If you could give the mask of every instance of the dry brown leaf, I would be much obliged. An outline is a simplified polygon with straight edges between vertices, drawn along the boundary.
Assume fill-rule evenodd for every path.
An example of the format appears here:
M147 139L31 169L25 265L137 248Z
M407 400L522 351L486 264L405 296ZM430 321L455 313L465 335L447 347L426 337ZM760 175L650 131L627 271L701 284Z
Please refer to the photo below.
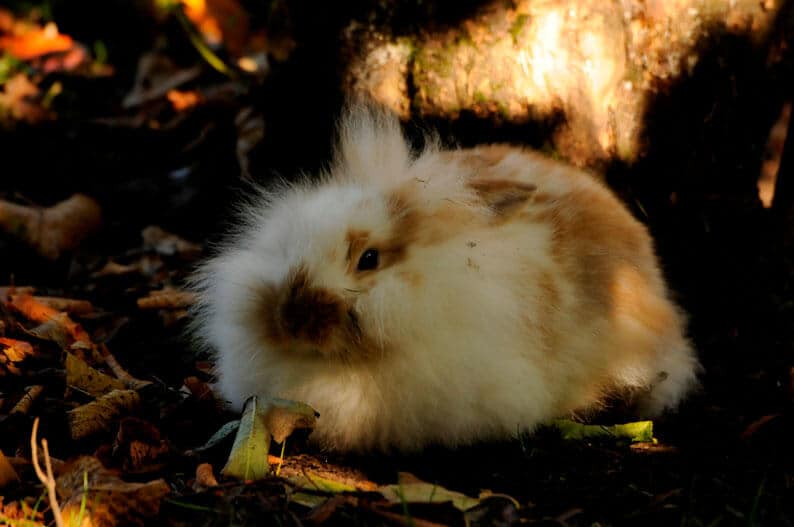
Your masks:
M11 410L9 414L20 414L24 415L28 414L32 405L43 392L44 388L42 385L35 385L27 388L25 393L23 396Z
M153 250L159 254L167 256L177 255L184 259L193 259L200 255L202 249L201 245L186 240L155 225L150 225L143 229L141 233L144 249L149 250Z
M90 301L84 300L58 297L42 296L33 296L37 301L58 311L76 315L86 315L94 312L94 306Z
M113 455L115 459L121 459L123 468L125 472L141 473L162 468L163 458L168 454L169 449L166 441L162 439L159 429L150 422L134 417L126 417L119 423L119 429L113 444Z
M134 265L130 265L120 264L110 259L102 268L90 274L92 278L100 278L108 276L116 276L134 273L139 271L138 267Z
M34 356L35 352L31 344L25 341L9 338L0 337L0 346L2 349L2 353L12 362L22 362L25 358Z
M196 470L196 477L194 486L197 490L201 490L209 488L217 487L219 484L214 474L212 465L209 463L201 463Z
M140 397L135 390L114 390L94 401L70 410L67 414L71 437L76 440L83 438L104 430L108 430L114 421L123 414L135 411L140 403Z
M114 390L124 390L126 387L124 383L97 370L81 359L70 353L67 353L65 362L67 387L73 387L85 392L94 397L99 397L108 393Z
M19 481L19 478L15 470L11 464L2 451L0 451L0 488L4 487L10 483Z
M137 300L137 304L140 309L178 309L192 306L195 302L196 297L194 293L185 291L181 291L173 288L164 288L163 290L150 292L147 296Z
M0 92L0 115L6 113L14 120L27 122L32 124L41 122L52 118L52 113L41 106L40 101L42 95L39 89L29 78L26 73L18 73L6 82ZM2 209L0 209L0 221L3 215Z
M47 208L27 206L0 200L0 227L8 233L15 236L33 248L41 255L51 260L55 260L64 252L73 250L87 237L95 232L101 226L101 209L96 201L82 194L75 194L67 199ZM0 105L4 104L0 95Z
M80 527L143 526L158 513L161 501L170 491L166 481L159 479L144 483L131 483L123 481L113 472L103 467L99 460L93 457L85 456L79 458L66 467L63 474L57 479L57 490L62 502L63 516L66 525L75 525L84 507L83 521ZM86 504L82 506L87 491Z
M28 294L14 295L4 303L30 320L42 324L26 332L39 338L56 342L62 349L75 351L81 358L88 354L93 362L102 362L102 355L81 325L71 320L67 313L63 313L45 304Z

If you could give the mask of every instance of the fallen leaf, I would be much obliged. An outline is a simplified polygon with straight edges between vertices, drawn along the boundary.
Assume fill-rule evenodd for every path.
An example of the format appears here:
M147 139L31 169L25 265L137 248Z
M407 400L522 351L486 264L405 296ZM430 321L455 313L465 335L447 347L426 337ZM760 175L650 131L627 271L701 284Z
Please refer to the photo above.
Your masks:
M58 313L48 320L30 329L24 330L28 335L57 344L61 349L68 350L74 341L73 335L68 328L70 320L67 313Z
M70 410L67 414L71 437L76 440L80 439L110 428L114 420L123 414L134 411L140 405L140 397L135 390L113 390L94 401Z
M479 504L479 500L470 497L458 492L452 491L438 485L420 481L411 475L400 474L397 484L382 486L378 489L379 493L391 503L438 503L451 502L457 509L464 511Z
M105 526L110 527L118 525L133 526L143 526L149 524L152 518L157 515L162 499L171 491L165 481L160 479L142 483L131 483L123 481L113 472L103 467L99 460L93 457L83 456L68 465L61 476L57 479L57 490L62 502L62 514L66 525L78 525L82 527ZM78 523L81 517L83 523Z
M39 254L48 259L55 260L63 253L77 248L84 239L98 230L101 224L101 209L98 203L90 197L80 194L76 194L48 208L27 206L0 200L0 227L8 233L18 238L36 250ZM0 106L4 105L1 93L0 95Z
M44 391L44 386L40 385L35 385L27 388L25 393L23 396L11 410L9 414L19 414L24 415L28 414L32 405Z
M211 448L212 448L237 431L240 426L240 420L234 420L225 424L217 431L216 431L204 445L188 451L187 454L191 455L202 452Z
M223 475L248 481L262 479L266 477L269 471L268 454L271 440L271 436L265 425L260 404L258 397L253 396L246 402L232 449L226 464L221 472Z
M67 387L73 387L85 392L94 397L99 397L108 393L114 390L123 390L127 387L119 380L109 376L95 369L81 359L70 353L67 353L65 363Z
M2 346L2 353L12 362L22 362L25 358L34 356L35 352L31 344L27 342L9 338L0 337L0 346Z
M161 436L159 429L150 422L134 417L125 417L119 424L119 429L113 444L112 454L115 459L121 460L121 464L125 472L131 472L140 473L155 470L161 468L163 460L169 452L168 444Z
M150 225L143 229L141 233L143 240L143 246L144 250L152 250L164 256L171 256L176 255L186 260L192 260L199 256L202 250L202 246L198 244L188 241L155 225Z
M313 429L316 425L316 420L319 414L315 409L304 403L295 401L276 398L263 399L263 416L265 425L270 432L274 440L280 444L296 429Z
M0 49L22 60L27 60L51 53L69 51L74 45L73 40L67 35L61 34L54 23L50 22L45 27L30 27L27 31L17 34L0 36Z
M148 295L137 300L137 304L140 309L178 309L192 306L196 300L196 295L191 292L178 290L178 289L167 287L158 291L151 291Z
M0 93L0 117L4 114L8 115L12 120L21 121L33 124L41 122L52 118L52 114L41 105L41 94L39 89L29 78L26 73L20 72L13 76L3 85L3 89ZM6 225L6 219L1 222ZM6 228L7 232L14 233Z
M19 477L15 470L2 451L0 451L0 488L4 487L10 483L19 481Z
M196 470L196 478L194 487L198 489L204 489L217 487L219 484L214 474L212 465L208 463L201 463Z
M650 442L654 441L653 434L653 421L641 421L608 426L604 425L587 425L568 420L556 420L550 425L559 431L563 439L570 440L580 440L598 438L605 438L628 439L634 442Z
M64 312L75 315L86 315L94 312L94 307L92 303L86 300L57 297L43 296L33 296L37 301L58 311Z

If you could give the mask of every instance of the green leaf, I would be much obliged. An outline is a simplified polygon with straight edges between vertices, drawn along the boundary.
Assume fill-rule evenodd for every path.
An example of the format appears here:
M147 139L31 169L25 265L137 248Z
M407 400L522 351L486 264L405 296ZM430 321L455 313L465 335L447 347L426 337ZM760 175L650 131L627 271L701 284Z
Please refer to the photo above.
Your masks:
M246 403L229 459L222 471L224 475L246 480L262 479L268 475L269 465L267 458L272 437L276 442L281 443L297 428L312 428L316 425L317 413L313 408L304 403L283 399L253 396ZM208 444L218 435L217 442L230 433L234 426L233 422L228 423L211 438Z
M440 503L451 502L453 506L462 511L467 510L479 504L479 500L434 484L419 481L403 482L397 484L382 486L378 488L378 492L386 499L390 502L395 504L404 503Z
M634 442L650 442L654 441L653 434L653 421L642 421L619 424L609 426L603 425L589 425L578 423L568 420L556 420L550 425L559 431L564 439L573 440L580 440L598 438L605 438L628 439Z
M189 451L192 454L199 453L212 448L221 442L227 437L238 429L240 425L240 420L234 420L225 424L210 437L205 444Z
M233 446L226 464L221 472L223 475L245 480L256 480L265 478L269 471L268 455L271 436L265 425L261 415L260 404L257 396L252 396L246 403Z

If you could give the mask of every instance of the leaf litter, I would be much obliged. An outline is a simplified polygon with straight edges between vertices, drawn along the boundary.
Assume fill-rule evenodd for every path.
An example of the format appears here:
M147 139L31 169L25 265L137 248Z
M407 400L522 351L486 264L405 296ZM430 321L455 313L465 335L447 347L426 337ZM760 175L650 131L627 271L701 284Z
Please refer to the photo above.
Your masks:
M12 194L2 195L0 224L15 254L26 249L35 253L35 289L4 287L0 323L0 469L13 489L0 502L0 524L43 525L52 519L51 510L32 474L26 447L32 417L39 416L53 451L53 459L64 516L76 524L89 517L92 525L142 525L155 521L183 523L192 510L194 524L225 523L256 524L269 517L290 525L298 522L418 525L459 524L483 525L551 521L557 524L602 521L619 511L646 520L680 512L686 492L696 493L682 478L699 476L685 455L707 464L714 458L653 441L653 422L597 425L561 420L529 437L521 434L507 446L462 448L458 453L432 451L422 456L342 456L317 451L292 434L295 422L310 429L314 414L299 402L258 402L237 420L213 396L206 357L182 353L187 345L176 337L183 328L185 310L193 301L182 280L204 248L145 218L136 235L108 241L119 217L116 207L91 203L85 195L60 192L59 196L37 199ZM166 18L179 8L203 43L190 39L194 54L174 60L174 48L160 45L139 54L135 78L115 100L116 110L86 119L104 131L147 134L168 142L168 166L157 168L183 182L193 178L201 151L216 152L219 128L234 136L226 163L237 163L244 178L253 179L257 151L268 138L258 85L295 49L294 42L258 32L241 3L231 0L167 2ZM72 88L64 72L96 78L112 73L90 56L88 45L60 32L57 26L37 21L17 26L15 15L0 11L0 47L7 53L0 68L0 120L5 128L60 120ZM742 478L729 473L713 485L728 489L715 510L707 499L699 512L711 520L760 510L777 497L767 491L762 452L771 435L791 425L790 413L766 410L731 416L717 405L706 413L707 422L685 415L683 420L693 428L682 433L663 421L656 427L662 441L672 428L674 441L721 449L727 428L741 439L750 493L759 498L745 509ZM149 150L129 134L133 160ZM269 455L272 440L287 446L285 457ZM142 217L156 214L142 199L133 206ZM59 265L68 268L68 280L50 280ZM227 13L246 14L235 27ZM215 60L232 76L218 76ZM201 221L202 208L187 221ZM183 225L174 232L196 233Z

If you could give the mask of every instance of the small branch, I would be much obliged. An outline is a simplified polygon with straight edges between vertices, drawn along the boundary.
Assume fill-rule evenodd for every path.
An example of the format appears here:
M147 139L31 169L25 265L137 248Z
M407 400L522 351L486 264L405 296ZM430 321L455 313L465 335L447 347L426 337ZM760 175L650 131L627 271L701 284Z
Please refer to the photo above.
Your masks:
M51 459L49 455L48 446L46 439L42 439L42 445L46 470L46 475L40 465L38 452L37 437L39 418L34 420L31 436L31 460L36 474L39 479L46 488L48 492L49 501L57 527L65 527L65 525L57 499L56 488L56 483L52 467Z

